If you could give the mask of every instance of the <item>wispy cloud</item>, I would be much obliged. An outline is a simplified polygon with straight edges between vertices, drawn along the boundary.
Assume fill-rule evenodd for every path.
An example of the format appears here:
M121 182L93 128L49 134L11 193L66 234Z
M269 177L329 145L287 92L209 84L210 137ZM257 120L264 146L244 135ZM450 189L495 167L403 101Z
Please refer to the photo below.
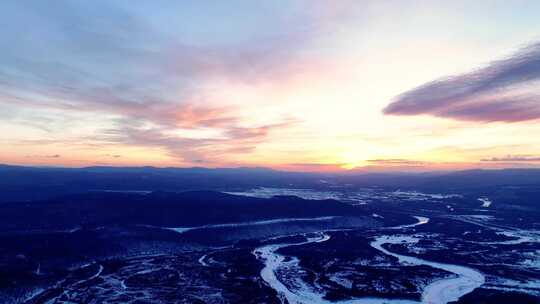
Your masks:
M149 15L114 2L102 1L89 5L81 2L59 1L53 4L8 2L1 5L0 18L15 28L24 28L24 36L19 35L19 31L0 29L0 103L11 108L26 108L34 111L47 110L102 114L120 117L118 127L95 138L105 139L112 144L124 144L164 148L176 157L189 161L213 161L219 157L251 152L268 137L272 130L284 128L292 123L290 117L281 117L261 123L244 121L233 104L235 100L222 100L230 97L219 96L219 89L231 84L242 86L268 85L276 80L280 82L296 73L302 73L305 67L299 65L298 54L314 36L320 34L327 20L340 17L341 8L330 12L316 5L312 11L282 18L283 24L259 29L256 36L248 36L225 43L212 39L195 43L152 22ZM185 130L205 131L209 129L218 135L203 135L197 136L181 134ZM153 8L152 13L158 15L167 13ZM50 123L46 121L40 124L44 129Z
M176 135L172 133L173 129L164 126L156 127L148 127L141 123L127 120L122 120L117 122L117 127L106 131L95 140L102 142L109 142L114 145L119 143L134 146L159 148L163 149L172 157L181 161L186 164L202 164L210 166L223 164L227 158L234 158L239 155L249 153L255 150L257 146L264 142L271 132L280 130L288 127L297 122L292 120L271 124L254 127L242 127L234 125L221 128L221 136L191 138L180 135Z
M535 43L524 48L509 58L493 62L485 67L467 74L458 75L434 81L404 93L399 96L383 110L385 114L400 115L415 115L424 114L461 120L488 122L494 121L513 122L532 120L540 118L540 43Z

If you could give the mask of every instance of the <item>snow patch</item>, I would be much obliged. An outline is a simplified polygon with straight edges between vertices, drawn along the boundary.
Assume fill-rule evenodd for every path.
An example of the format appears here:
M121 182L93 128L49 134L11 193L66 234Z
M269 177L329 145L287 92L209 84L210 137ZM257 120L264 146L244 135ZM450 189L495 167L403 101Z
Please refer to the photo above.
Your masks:
M489 198L485 197L481 197L476 200L480 201L482 203L482 207L485 208L489 208L492 204L493 203Z

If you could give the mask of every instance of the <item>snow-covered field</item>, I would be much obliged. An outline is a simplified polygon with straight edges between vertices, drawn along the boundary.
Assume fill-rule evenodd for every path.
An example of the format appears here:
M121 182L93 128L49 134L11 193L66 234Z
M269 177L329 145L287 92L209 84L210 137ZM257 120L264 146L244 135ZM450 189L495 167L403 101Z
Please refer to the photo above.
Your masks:
M447 199L463 197L458 194L425 193L416 191L382 191L379 189L365 188L358 190L351 191L331 190L298 189L290 188L282 188L261 187L239 192L226 192L230 194L264 198L269 198L282 195L291 196L296 196L305 199L321 200L326 199L331 199L343 201L355 205L364 205L374 200L387 201L439 201Z

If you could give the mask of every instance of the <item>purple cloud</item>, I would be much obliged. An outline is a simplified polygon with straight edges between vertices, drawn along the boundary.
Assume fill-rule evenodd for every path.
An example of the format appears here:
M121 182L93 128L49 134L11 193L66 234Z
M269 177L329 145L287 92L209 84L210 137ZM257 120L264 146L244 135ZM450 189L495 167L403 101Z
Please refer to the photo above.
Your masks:
M384 109L384 114L399 115L416 115L425 114L459 120L489 122L493 121L514 122L532 120L540 118L540 43L535 43L522 49L509 58L492 62L488 66L469 73L441 79L428 83L397 96L394 101Z

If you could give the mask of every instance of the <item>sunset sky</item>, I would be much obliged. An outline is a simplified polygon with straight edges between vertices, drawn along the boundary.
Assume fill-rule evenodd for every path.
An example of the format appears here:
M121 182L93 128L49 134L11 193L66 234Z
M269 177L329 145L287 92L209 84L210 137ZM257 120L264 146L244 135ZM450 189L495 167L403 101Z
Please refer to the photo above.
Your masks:
M192 166L215 167L257 166L296 171L373 170L451 170L473 168L540 167L540 1L119 1L17 1L0 1L0 163L27 165L68 166Z

